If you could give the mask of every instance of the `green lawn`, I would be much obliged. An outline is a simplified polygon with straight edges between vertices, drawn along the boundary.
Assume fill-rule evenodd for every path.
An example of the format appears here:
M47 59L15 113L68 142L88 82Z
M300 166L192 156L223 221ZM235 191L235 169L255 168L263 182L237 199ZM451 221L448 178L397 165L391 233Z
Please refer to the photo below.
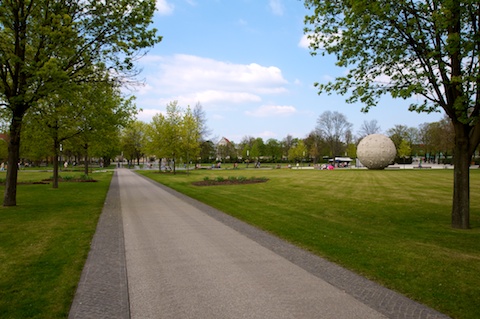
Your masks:
M0 207L0 318L67 318L75 290L90 247L90 243L103 205L112 175L112 172L90 174L98 183L61 182L58 189L53 189L51 184L44 185L32 184L21 184L17 186L17 207ZM19 171L19 181L36 182L52 176L52 172ZM82 174L70 172L62 175L75 177ZM5 172L1 172L0 178L4 178ZM0 190L3 197L4 186Z
M477 318L480 291L480 200L476 195L480 188L480 170L471 170L471 218L472 230L455 230L450 227L450 212L453 170L400 170L392 171L336 170L332 171L231 169L221 171L204 170L174 175L149 171L146 175L226 212L329 259L456 318ZM93 173L96 183L61 182L59 189L52 189L51 185L22 184L18 186L18 207L0 208L0 318L66 318L104 201L112 173ZM267 177L269 182L259 184L198 187L190 183L209 179L236 177ZM20 181L37 181L51 176L51 172L20 171Z
M176 174L147 171L145 175L247 222L285 239L434 308L455 318L478 318L480 297L480 200L476 195L480 189L480 170L471 170L471 230L455 230L450 227L453 175L453 170L387 170L383 171L349 170L320 171L279 169L273 170L241 169L237 170L210 170L192 171L188 174L181 172ZM260 184L198 187L190 184L196 180L238 177L266 177L270 181Z

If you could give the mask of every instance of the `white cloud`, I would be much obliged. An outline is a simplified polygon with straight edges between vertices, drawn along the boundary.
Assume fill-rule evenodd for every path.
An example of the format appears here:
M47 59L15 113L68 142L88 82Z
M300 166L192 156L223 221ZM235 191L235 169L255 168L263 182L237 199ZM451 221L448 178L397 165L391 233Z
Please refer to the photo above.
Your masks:
M271 138L276 138L277 136L277 134L273 132L269 131L265 131L260 133L259 132L258 136L265 140L265 141Z
M260 107L253 111L249 111L245 112L246 115L254 117L262 117L283 116L288 116L293 114L297 112L297 110L292 106L267 105L264 105Z
M195 101L201 101L205 103L214 102L219 102L227 100L234 103L253 102L258 102L262 100L258 95L252 94L245 92L229 92L221 91L210 90L206 91L195 93Z
M305 49L309 49L309 46L312 41L307 37L309 36L308 34L304 34L301 38L298 44L298 46Z
M224 110L226 109L225 103L232 104L237 104L253 102L261 102L261 97L257 95L244 92L233 92L209 90L205 91L201 91L188 94L178 95L172 96L158 100L156 104L162 106L163 106L174 100L178 101L181 106L185 107L188 105L193 107L198 101L204 106L211 110L220 108ZM212 105L218 105L218 107L212 107Z
M255 63L247 64L238 64L190 55L179 54L172 56L148 56L139 60L143 68L143 73L147 79L148 87L144 87L137 92L139 99L143 96L156 96L160 99L178 100L181 105L195 105L198 101L203 104L214 103L219 105L258 102L262 101L262 95L276 95L288 92L285 86L289 83L284 79L280 69L273 66L266 67Z
M156 109L142 109L142 111L138 113L137 117L138 119L139 120L145 122L151 122L149 121L153 118L152 117L162 112Z
M274 15L282 16L284 13L284 7L281 1L282 0L270 0L269 2L269 6L271 10Z
M173 13L174 9L174 5L168 2L168 0L156 0L156 9L160 15L169 15Z

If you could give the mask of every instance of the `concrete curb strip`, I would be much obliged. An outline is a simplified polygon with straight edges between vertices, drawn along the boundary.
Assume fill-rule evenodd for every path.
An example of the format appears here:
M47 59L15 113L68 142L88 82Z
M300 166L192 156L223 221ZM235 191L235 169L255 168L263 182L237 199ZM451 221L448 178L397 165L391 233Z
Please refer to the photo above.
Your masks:
M69 314L70 319L78 318L87 319L109 318L114 319L130 318L128 290L124 244L123 225L119 197L119 188L118 179L115 172L108 192L103 210L98 223L91 247Z

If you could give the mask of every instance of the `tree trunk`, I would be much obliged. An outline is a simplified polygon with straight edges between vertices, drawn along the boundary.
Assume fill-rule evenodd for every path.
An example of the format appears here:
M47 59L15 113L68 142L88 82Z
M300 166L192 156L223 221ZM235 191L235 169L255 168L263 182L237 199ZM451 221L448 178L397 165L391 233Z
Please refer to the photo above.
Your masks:
M89 173L89 165L88 148L88 144L85 144L84 146L85 152L85 156L84 173L87 177Z
M454 186L452 212L452 228L467 229L470 227L469 221L470 205L469 168L472 155L469 151L469 138L463 126L456 128L455 137L454 157L453 161L454 165Z
M18 169L20 145L20 137L22 122L22 116L16 116L14 115L10 127L10 134L8 146L8 160L7 165L6 183L4 197L4 201L3 206L16 206L17 179L18 175Z
M58 149L59 151L59 143L56 138L55 140L54 138L54 148L53 167L53 187L54 189L58 188L59 172L59 159L58 161L59 154Z
M53 158L53 188L58 188L59 172L59 163L57 151L55 151L55 154Z

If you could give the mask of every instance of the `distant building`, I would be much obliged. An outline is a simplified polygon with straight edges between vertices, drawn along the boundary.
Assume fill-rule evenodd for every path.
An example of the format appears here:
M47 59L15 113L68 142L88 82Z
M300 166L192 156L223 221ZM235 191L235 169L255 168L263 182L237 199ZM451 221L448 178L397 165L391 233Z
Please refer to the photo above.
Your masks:
M228 138L222 137L222 139L217 143L217 147L222 146L227 147L233 144L227 139Z
M217 159L218 161L222 161L222 159L230 159L234 150L234 146L232 142L223 136L218 143L216 145L216 149Z

